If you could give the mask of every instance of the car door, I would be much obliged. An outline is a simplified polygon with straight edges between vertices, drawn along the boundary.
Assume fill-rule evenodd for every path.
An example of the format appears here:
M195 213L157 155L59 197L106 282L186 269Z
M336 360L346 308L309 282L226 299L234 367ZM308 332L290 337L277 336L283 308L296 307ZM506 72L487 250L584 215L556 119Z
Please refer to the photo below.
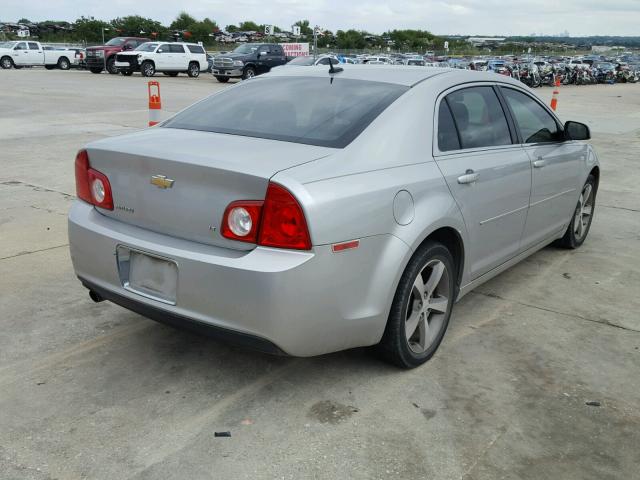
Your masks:
M27 61L29 65L44 65L44 52L40 44L36 42L28 42L28 46L27 55L28 59Z
M28 51L28 47L26 42L19 42L14 48L12 54L13 61L15 65L28 65L29 57Z
M473 280L518 254L529 202L531 182L531 167L527 154L516 142L515 130L510 123L493 85L483 84L474 86L458 88L441 95L437 105L436 136L434 157L463 216L469 239L467 262Z
M183 44L170 44L171 58L171 64L169 68L172 70L186 71L188 67L188 59Z
M156 70L162 71L170 69L172 52L171 54L170 44L161 44L156 51L155 60Z
M523 238L523 247L528 248L565 229L576 206L581 186L581 174L584 170L582 166L587 158L587 145L579 142L565 141L562 126L540 101L522 90L510 87L500 87L500 91L510 111L516 125L520 141L532 164L532 186L530 206Z
M256 65L257 67L257 73L263 73L268 72L270 68L271 54L269 45L263 45L258 48Z

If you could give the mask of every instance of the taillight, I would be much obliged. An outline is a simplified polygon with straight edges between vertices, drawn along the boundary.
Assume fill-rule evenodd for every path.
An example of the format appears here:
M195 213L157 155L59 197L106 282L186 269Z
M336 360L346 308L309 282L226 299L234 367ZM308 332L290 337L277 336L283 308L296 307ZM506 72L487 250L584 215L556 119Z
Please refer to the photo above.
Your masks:
M312 246L304 214L300 205L293 195L286 188L274 183L269 183L265 200L258 240L259 245L283 248L309 250Z
M243 241L265 246L290 249L308 250L312 247L304 214L300 205L293 195L285 188L274 183L269 183L265 201L240 201L232 202L226 209L223 216L221 232L223 237L235 240Z
M110 210L114 210L113 199L110 184L108 178L102 173L90 167L89 158L86 150L82 150L76 155L75 164L76 190L78 198L95 206Z
M221 233L226 238L254 243L257 241L257 233L260 222L260 216L262 207L264 202L260 201L237 201L231 203L226 209L223 218Z

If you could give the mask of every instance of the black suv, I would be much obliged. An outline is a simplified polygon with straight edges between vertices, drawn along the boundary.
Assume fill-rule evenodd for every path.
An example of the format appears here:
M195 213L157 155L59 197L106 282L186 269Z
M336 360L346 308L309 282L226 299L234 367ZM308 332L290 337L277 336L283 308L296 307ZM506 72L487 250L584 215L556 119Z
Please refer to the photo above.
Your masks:
M231 78L240 78L244 79L251 78L257 75L268 72L273 67L285 64L287 60L282 46L275 44L253 43L248 43L238 47L232 52L214 57L213 61L212 72L216 79L222 83L226 82Z

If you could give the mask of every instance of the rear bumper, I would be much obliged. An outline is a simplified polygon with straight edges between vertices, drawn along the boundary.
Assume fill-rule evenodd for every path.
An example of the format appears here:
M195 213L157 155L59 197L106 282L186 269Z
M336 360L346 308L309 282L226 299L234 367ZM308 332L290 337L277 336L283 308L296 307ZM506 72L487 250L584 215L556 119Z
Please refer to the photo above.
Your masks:
M70 252L76 274L85 285L118 304L156 320L223 333L228 337L250 338L254 348L297 356L311 356L344 349L375 344L382 336L394 291L402 268L411 252L406 244L393 235L380 235L361 239L360 248L333 254L329 245L315 246L311 253L258 247L250 251L237 251L184 240L153 232L106 217L85 202L75 201L69 214ZM169 305L134 293L124 288L119 275L115 253L119 244L171 259L178 264L178 283L175 305Z

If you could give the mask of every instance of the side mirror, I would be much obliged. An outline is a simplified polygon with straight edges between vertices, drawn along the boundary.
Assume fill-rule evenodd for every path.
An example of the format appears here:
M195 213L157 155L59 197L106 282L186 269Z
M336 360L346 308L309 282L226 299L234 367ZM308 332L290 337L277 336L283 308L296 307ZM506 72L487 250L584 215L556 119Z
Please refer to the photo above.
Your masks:
M583 123L572 121L567 121L564 126L565 140L588 140L591 138L590 131L589 127Z

